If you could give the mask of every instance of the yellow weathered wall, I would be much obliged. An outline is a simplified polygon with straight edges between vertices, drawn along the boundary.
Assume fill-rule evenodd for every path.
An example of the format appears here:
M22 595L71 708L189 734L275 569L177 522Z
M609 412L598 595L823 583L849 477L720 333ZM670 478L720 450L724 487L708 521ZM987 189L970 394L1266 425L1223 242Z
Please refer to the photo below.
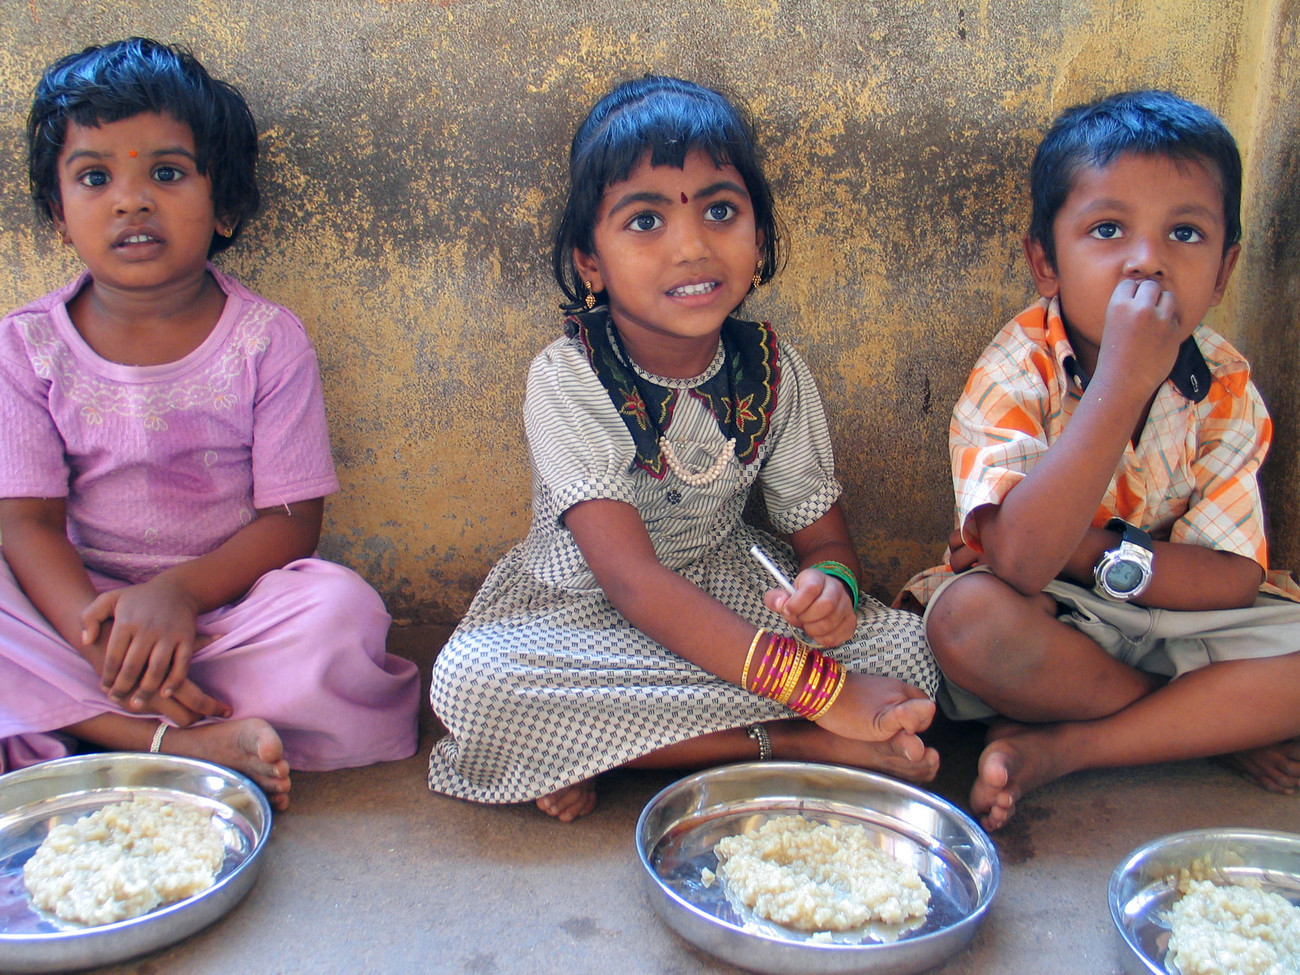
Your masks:
M329 502L323 552L365 573L399 617L449 621L460 614L491 563L526 531L530 517L519 386L531 355L558 332L557 292L547 273L550 221L562 198L567 142L587 106L615 82L651 69L723 87L748 102L759 122L791 247L789 267L747 307L794 337L818 375L830 410L852 528L881 595L939 557L952 515L946 456L947 415L973 360L992 332L1030 297L1019 242L1029 214L1024 176L1038 136L1059 109L1122 88L1165 86L1217 110L1237 135L1247 163L1245 252L1229 301L1211 321L1247 351L1275 414L1279 439L1266 480L1276 563L1300 565L1300 397L1293 378L1300 372L1300 5L1294 0L1137 0L867 3L862 0L660 0L656 4L399 0L313 0L190 2L5 0L0 32L0 305L10 308L63 282L78 265L30 214L21 134L29 96L44 63L81 46L139 33L189 45L213 73L242 86L263 129L265 209L221 265L302 315L320 353L342 491Z

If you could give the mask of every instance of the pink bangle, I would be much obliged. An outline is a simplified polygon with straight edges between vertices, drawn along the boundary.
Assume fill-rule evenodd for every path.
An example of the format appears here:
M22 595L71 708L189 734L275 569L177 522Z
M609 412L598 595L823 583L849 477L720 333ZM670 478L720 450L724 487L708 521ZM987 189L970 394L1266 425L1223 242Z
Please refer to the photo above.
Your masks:
M805 662L810 652L809 646L801 641L796 641L796 651L787 675L777 694L773 699L779 704L784 705L788 704L804 671Z

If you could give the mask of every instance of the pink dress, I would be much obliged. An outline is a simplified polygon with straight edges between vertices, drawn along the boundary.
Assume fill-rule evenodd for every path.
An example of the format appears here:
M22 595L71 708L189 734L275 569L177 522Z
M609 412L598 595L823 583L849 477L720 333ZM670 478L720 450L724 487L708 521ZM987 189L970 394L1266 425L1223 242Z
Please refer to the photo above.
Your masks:
M99 590L146 580L165 568L209 552L254 518L255 510L320 497L337 491L315 353L298 318L208 266L227 298L220 320L200 347L176 362L144 367L125 366L102 359L86 344L68 318L66 303L85 285L87 275L0 320L0 497L65 497L69 534ZM414 665L385 651L389 618L377 593L350 569L309 557L262 576L242 600L198 617L199 634L213 639L193 657L189 675L202 689L233 706L233 717L262 717L278 730L292 769L316 771L408 757L415 750L419 676ZM128 713L105 698L95 672L27 600L5 563L0 566L0 772L67 754L70 741L56 730L105 712Z

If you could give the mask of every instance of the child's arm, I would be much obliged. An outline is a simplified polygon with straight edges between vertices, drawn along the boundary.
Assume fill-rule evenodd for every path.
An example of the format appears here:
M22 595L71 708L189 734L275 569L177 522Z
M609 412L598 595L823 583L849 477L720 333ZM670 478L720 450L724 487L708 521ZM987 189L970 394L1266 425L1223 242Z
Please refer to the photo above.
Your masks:
M1259 564L1250 558L1196 544L1155 541L1153 545L1153 575L1147 590L1133 602L1147 607L1174 610L1195 610L1242 607L1254 604L1264 573ZM1119 544L1119 533L1102 528L1089 527L1082 541L1058 576L1090 589L1094 583L1094 567L1104 553ZM954 532L950 539L952 568L959 572L983 561L979 553L961 542L961 532Z
M98 595L75 548L67 538L64 499L0 498L0 534L5 558L28 599L62 637L103 675L107 627L102 638L87 638L82 614ZM155 712L184 727L203 717L227 715L229 708L186 680L177 684L170 699L154 695L143 701L127 703L128 710Z
M1152 281L1124 281L1117 286L1108 307L1104 333L1091 380L1063 433L999 505L983 505L971 512L964 529L967 541L998 576L1025 594L1038 592L1058 575L1091 586L1093 567L1103 552L1115 544L1116 535L1090 526L1128 443L1144 420L1152 398L1171 370L1180 344L1196 325L1181 322L1174 296ZM1165 543L1158 546L1152 583L1141 603L1168 608L1205 608L1205 597L1215 605L1239 605L1254 599L1250 578L1257 589L1259 566L1231 555Z
M271 509L258 509L258 517L210 553L165 570L144 583L106 592L96 598L81 617L91 640L98 639L101 624L112 618L102 676L113 700L122 700L128 695L148 697L159 690L164 698L173 695L185 679L189 660L196 648L195 621L199 615L239 599L265 573L312 554L319 539L323 513L323 499L317 498Z
M566 512L565 522L593 573L612 604L640 631L689 661L724 679L741 686L744 660L757 628L658 560L643 522L635 507L624 502L602 499L577 503ZM925 748L915 733L929 726L934 706L921 690L898 680L862 674L849 674L840 697L817 723L842 737L871 741L893 739L900 752L915 760L920 758ZM904 730L881 729L876 722L887 713L903 719Z
M659 561L640 514L634 506L620 501L597 499L578 503L568 510L563 519L599 584L611 602L637 629L679 655L727 681L740 685L746 650L757 628Z

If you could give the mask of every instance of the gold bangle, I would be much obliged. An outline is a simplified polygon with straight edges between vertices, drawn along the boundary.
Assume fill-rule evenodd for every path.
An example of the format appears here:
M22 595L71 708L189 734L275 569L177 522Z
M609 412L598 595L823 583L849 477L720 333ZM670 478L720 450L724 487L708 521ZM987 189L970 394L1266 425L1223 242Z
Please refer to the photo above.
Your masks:
M848 672L841 666L837 685L830 694L824 705L814 714L809 716L809 720L815 722L819 720L826 714L835 702L840 694L847 680Z
M752 658L762 637L768 631L763 628L759 628L754 636L750 646L743 665L741 686L744 690L749 690L748 679L749 670L751 665Z
M802 676L806 660L810 649L808 645L802 641L797 641L797 648L794 660L787 675L777 694L773 699L776 703L784 706L788 704Z

